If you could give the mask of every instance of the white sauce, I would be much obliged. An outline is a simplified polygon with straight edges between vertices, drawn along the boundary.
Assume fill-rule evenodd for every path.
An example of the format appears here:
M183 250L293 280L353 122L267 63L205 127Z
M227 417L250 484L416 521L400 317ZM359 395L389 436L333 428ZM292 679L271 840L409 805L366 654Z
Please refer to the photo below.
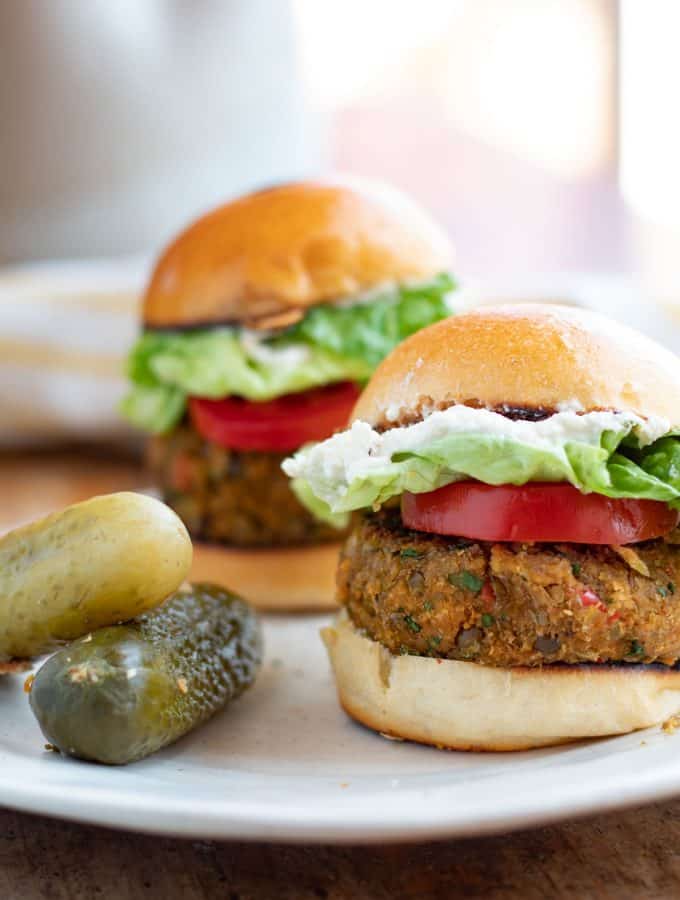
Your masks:
M417 287L427 282L422 278L406 279L402 281L385 281L367 290L346 296L334 301L332 305L342 308L348 308L371 303L388 293L396 290L400 285L406 287ZM454 289L443 295L444 304L451 313L457 312L457 300L460 289Z
M310 356L309 348L303 344L293 344L277 347L272 346L266 343L267 338L270 337L270 332L241 328L238 333L238 339L247 356L256 362L272 367L280 367L286 370L292 370L306 363Z
M255 361L267 365L282 365L290 370L305 363L309 358L309 349L303 344L293 344L283 347L273 347L265 342L276 334L277 330L256 330L243 327L238 330L238 339L247 355ZM398 283L394 281L386 281L368 290L344 297L330 304L338 307L347 308L371 303L385 294L396 289ZM444 295L444 302L450 312L454 312L455 292L451 291ZM422 279L402 281L403 285L417 285L423 283ZM422 365L422 359L417 364Z
M397 286L397 282L393 281L384 281L364 291L342 297L332 302L331 305L341 308L350 308L356 306L370 304L386 293L395 290Z
M304 478L314 487L322 483L335 492L389 463L393 455L402 451L416 451L452 434L485 434L506 437L530 446L548 450L572 441L599 446L603 431L631 428L643 447L670 431L670 422L655 416L645 420L633 413L598 411L579 415L572 411L562 411L540 421L512 420L496 412L456 405L441 411L434 411L420 422L379 433L366 422L356 421L351 428L311 447L284 461L283 468L288 476Z

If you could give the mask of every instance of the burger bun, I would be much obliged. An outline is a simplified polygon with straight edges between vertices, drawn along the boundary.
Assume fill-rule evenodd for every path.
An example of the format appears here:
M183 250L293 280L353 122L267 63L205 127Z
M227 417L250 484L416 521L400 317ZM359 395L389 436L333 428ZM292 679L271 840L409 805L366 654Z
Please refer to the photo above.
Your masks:
M352 718L383 735L454 750L497 751L525 750L585 739L626 733L657 724L680 712L680 670L662 666L592 664L503 669L467 662L407 655L394 657L387 649L358 631L343 610L333 626L321 632L334 670L340 704Z

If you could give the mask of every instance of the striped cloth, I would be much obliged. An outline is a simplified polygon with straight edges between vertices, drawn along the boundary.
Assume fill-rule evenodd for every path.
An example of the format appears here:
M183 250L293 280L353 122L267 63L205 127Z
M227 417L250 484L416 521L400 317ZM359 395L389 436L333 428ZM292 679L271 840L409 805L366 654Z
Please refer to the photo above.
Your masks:
M132 429L120 418L116 407L125 390L124 360L138 330L138 302L148 269L146 261L138 260L49 263L0 269L0 446L35 445L73 440L110 440L130 437Z
M117 406L126 389L125 358L138 333L138 302L149 271L149 259L135 259L46 263L0 269L0 447L82 440L130 439L134 430L118 415ZM680 354L680 317L675 310L661 309L642 295L637 285L626 277L613 275L554 273L520 283L466 278L466 287L455 295L458 311L489 302L546 301L569 303L592 308L640 329Z

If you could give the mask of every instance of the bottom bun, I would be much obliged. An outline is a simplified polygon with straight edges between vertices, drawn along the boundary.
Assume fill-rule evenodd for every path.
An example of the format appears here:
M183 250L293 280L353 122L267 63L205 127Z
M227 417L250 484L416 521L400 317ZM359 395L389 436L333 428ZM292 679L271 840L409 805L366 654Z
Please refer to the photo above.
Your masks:
M541 668L495 668L474 663L414 656L393 656L380 644L366 637L354 627L346 612L342 610L333 626L321 631L335 675L340 703L351 717L384 735L457 750L503 751L529 749L583 739L630 732L660 723L680 711L680 670L661 666L627 665L554 665Z
M314 610L327 609L335 606L335 572L340 544L332 543L304 547L243 549L226 547L194 541L194 557L189 579L195 582L202 581L220 584L239 594L261 610Z

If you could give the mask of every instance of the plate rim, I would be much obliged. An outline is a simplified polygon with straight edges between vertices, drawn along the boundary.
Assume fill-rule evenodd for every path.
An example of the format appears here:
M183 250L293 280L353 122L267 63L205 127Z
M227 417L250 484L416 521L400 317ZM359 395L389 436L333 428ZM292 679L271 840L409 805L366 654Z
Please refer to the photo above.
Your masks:
M364 844L413 842L462 838L504 833L607 812L680 795L680 755L677 762L670 761L658 768L653 766L630 773L621 772L597 785L587 779L576 792L570 784L571 796L562 796L557 804L549 791L539 798L524 796L524 801L478 817L447 815L441 812L457 786L428 788L429 795L440 794L436 814L389 821L379 815L373 819L357 817L357 810L367 802L359 797L350 814L332 821L330 816L311 813L310 804L305 804L305 812L295 821L300 810L288 804L285 810L272 806L267 814L264 803L229 805L214 799L203 801L192 809L192 799L186 795L157 795L153 804L148 804L145 793L135 794L133 789L120 790L113 779L111 786L93 788L76 784L60 784L52 778L31 777L48 762L43 758L23 762L11 768L12 776L0 773L0 805L16 810L90 825L177 838L276 842L284 844ZM554 781L553 766L542 768L538 780ZM61 764L88 767L95 765L61 758ZM506 778L506 783L527 781L525 774ZM658 727L634 733L639 736L658 732ZM562 785L556 794L566 792Z

